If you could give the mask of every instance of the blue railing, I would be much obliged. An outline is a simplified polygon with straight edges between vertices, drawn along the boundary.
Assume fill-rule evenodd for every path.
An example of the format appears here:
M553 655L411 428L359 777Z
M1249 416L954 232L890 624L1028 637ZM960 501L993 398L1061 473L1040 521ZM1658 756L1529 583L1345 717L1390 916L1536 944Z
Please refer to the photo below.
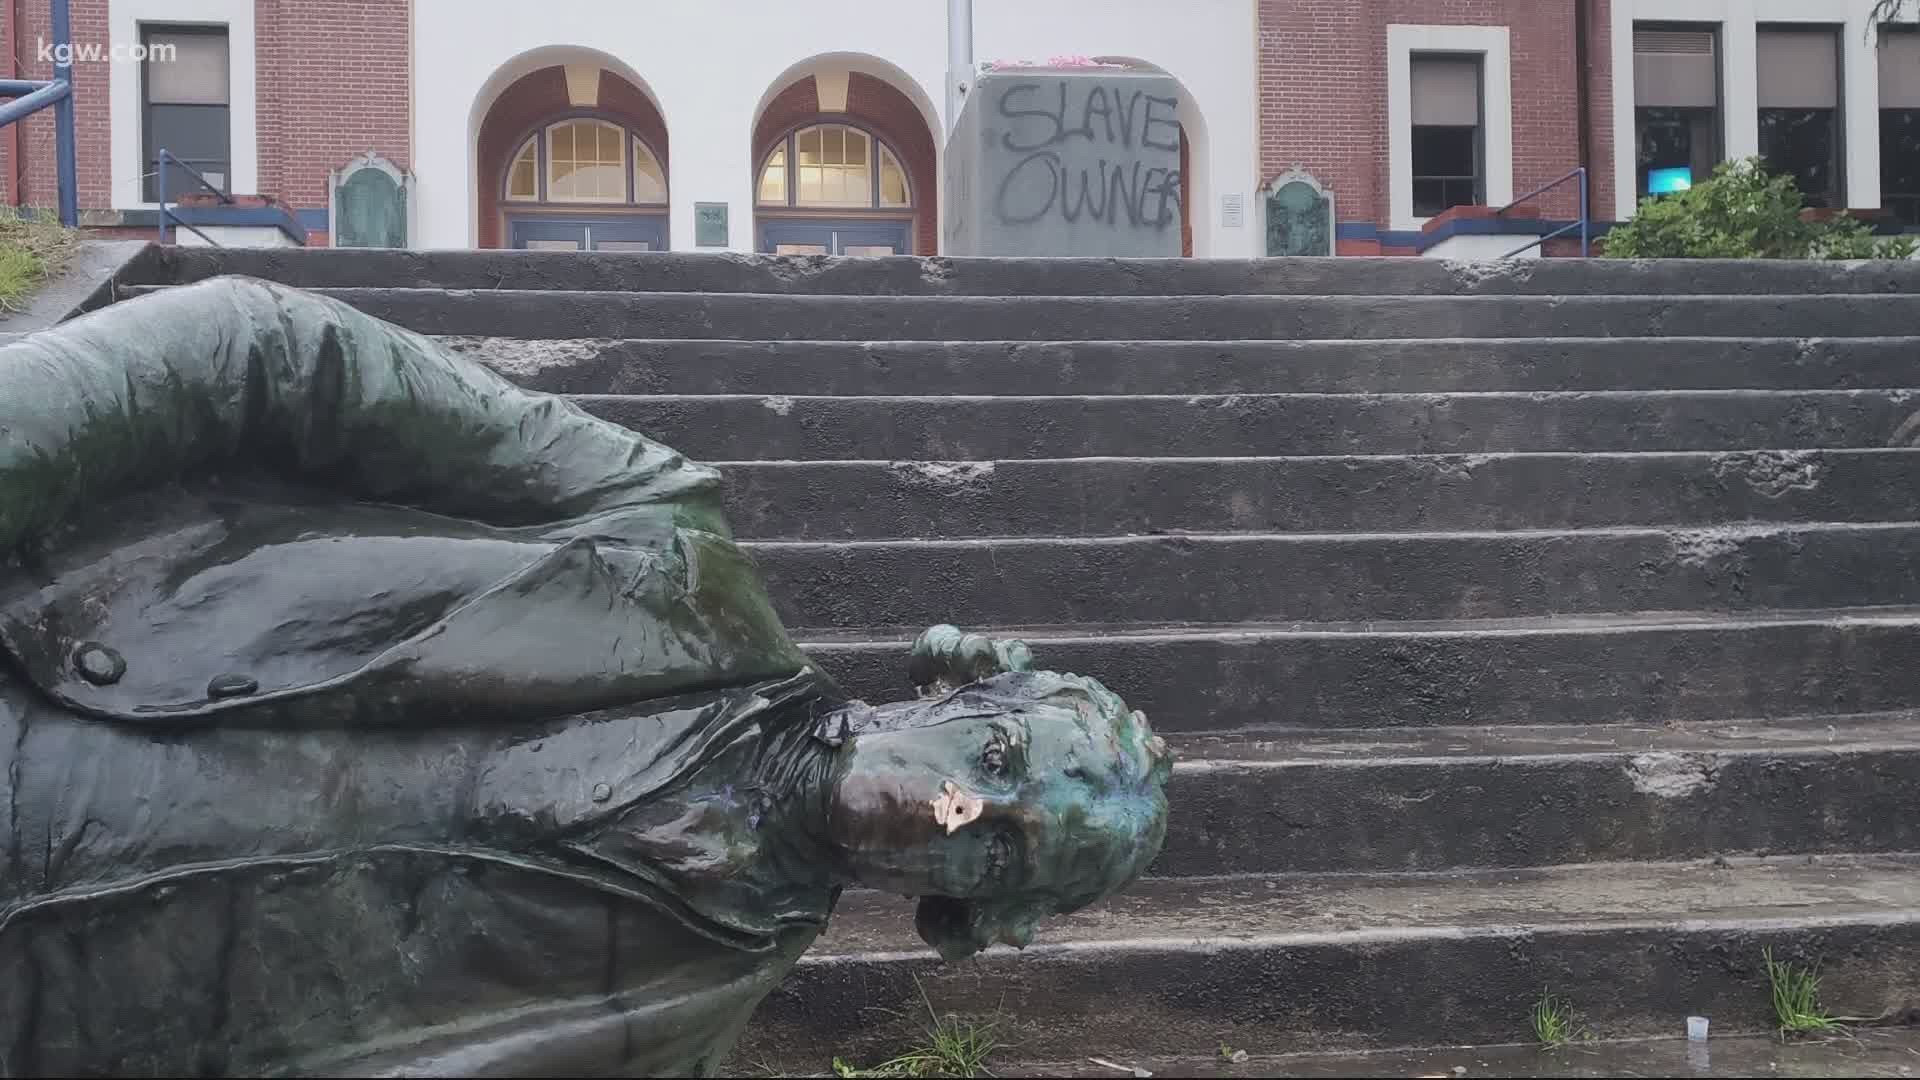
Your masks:
M1580 233L1582 258L1590 257L1590 234L1588 171L1585 165L1574 169L1565 175L1522 196L1496 211L1496 216L1503 215L1531 199L1548 192L1572 180L1578 179L1579 203L1579 220L1543 235L1500 258L1513 258L1535 247L1541 247L1549 240L1576 230Z
M0 79L0 100L15 99L0 106L0 128L49 106L54 109L59 215L62 224L69 227L78 226L77 179L72 74L72 44L68 0L51 0L51 26L55 64L53 79L45 81Z
M211 246L222 246L198 228L183 219L169 206L167 187L168 164L176 165L190 175L199 185L219 198L223 204L232 204L233 200L230 194L214 184L195 168L178 159L163 147L158 153L157 195L158 200L159 233L158 242L163 245L167 243L167 231L169 219L180 227L190 230Z

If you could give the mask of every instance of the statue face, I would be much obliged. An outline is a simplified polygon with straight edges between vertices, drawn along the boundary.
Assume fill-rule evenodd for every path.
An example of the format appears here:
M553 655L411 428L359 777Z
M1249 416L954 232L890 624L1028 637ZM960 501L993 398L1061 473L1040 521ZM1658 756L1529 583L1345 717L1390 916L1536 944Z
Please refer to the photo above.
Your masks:
M839 752L829 824L830 839L847 854L856 877L868 887L921 897L918 930L949 959L961 958L997 941L1024 947L1042 917L1083 907L1131 882L1158 853L1165 832L1166 804L1161 791L1170 764L1162 741L1152 736L1144 719L1093 680L1042 672L995 676L937 700L882 707L875 728L850 738Z

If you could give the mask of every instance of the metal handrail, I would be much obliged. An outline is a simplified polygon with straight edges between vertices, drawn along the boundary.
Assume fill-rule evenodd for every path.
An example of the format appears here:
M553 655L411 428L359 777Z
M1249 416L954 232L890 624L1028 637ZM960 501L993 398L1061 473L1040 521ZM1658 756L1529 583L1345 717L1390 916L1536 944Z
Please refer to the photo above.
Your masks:
M16 99L0 105L0 128L50 106L54 110L56 166L60 222L70 228L78 226L77 189L77 164L71 55L72 49L68 0L51 0L51 27L55 58L54 77L50 80L0 79L0 98Z
M1496 218L1534 198L1577 178L1579 182L1579 220L1541 236L1500 258L1513 258L1535 247L1542 247L1546 241L1578 229L1581 237L1581 257L1590 257L1590 233L1588 169L1581 165L1555 180L1523 195L1495 212Z
M216 247L223 247L194 225L181 218L169 208L167 197L167 164L171 162L188 173L201 186L218 197L223 204L231 205L234 201L230 194L213 184L199 171L162 148L158 154L159 244L167 244L167 224L170 218L178 225L193 232L210 245Z

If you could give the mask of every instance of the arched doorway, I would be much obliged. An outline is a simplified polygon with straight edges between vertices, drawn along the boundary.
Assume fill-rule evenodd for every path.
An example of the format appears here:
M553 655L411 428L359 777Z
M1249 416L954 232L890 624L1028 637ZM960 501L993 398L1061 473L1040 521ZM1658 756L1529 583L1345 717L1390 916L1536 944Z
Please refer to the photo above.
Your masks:
M1179 101L1175 115L1179 130L1179 159L1182 256L1195 255L1195 229L1194 208L1207 206L1210 193L1208 177L1197 166L1206 159L1208 145L1204 115L1185 84L1161 67L1136 57L1102 56L1094 58L1097 62L1170 76L1179 88Z
M879 76L822 62L814 72L789 83L763 105L754 130L754 177L756 249L768 253L853 255L930 254L936 250L937 224L934 139L918 105L907 95Z
M669 217L666 130L657 108L642 91L614 72L569 63L545 68L522 77L499 96L483 122L479 139L480 246L554 250L667 251Z
M854 124L825 122L808 124L790 131L766 152L757 175L756 204L762 249L782 254L809 253L853 255L909 254L913 252L914 190L898 152L871 130Z

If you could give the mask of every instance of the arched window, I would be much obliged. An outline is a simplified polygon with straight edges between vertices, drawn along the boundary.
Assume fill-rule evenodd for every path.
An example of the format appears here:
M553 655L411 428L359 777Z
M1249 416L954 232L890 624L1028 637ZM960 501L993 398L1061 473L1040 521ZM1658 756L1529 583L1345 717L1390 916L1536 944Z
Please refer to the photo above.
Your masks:
M843 124L816 124L791 133L768 153L759 172L758 204L767 207L903 210L912 208L911 191L906 172L894 150L861 128Z
M616 123L584 116L555 122L529 136L515 154L506 174L505 197L512 202L641 205L666 204L667 198L666 172L653 150L639 135Z

